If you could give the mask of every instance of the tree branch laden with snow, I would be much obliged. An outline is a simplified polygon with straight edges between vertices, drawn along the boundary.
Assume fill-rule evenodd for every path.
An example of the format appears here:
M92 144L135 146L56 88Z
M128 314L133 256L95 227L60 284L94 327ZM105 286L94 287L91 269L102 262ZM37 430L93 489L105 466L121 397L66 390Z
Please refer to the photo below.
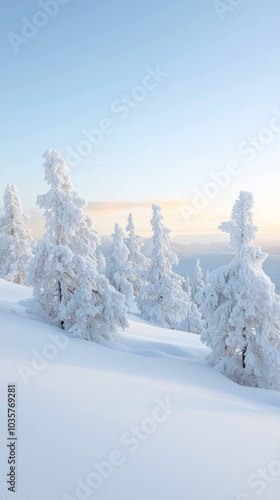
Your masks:
M133 288L135 297L137 296L141 288L141 287L145 285L145 273L148 269L150 264L150 259L144 255L141 251L141 249L144 245L141 237L136 234L132 215L130 212L128 219L128 224L126 228L129 234L125 241L127 247L129 251L128 259L131 263L132 274L133 278L131 281Z
M43 209L46 221L46 232L34 251L34 257L30 263L29 281L33 286L33 298L34 312L47 321L87 340L97 340L101 337L110 338L110 332L115 331L117 327L127 327L126 316L127 309L124 303L124 297L113 289L105 276L99 273L100 262L96 255L96 249L100 244L100 239L93 227L93 219L84 213L86 202L77 193L73 191L66 162L57 151L48 150L43 155L44 159L45 179L50 186L49 191L44 195L38 197L37 202L38 206Z

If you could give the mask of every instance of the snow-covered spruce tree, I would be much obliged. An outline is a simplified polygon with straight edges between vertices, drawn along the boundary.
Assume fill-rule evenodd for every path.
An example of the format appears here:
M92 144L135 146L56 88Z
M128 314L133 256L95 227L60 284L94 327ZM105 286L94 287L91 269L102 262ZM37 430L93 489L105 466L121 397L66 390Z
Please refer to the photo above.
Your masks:
M33 240L29 235L29 231L25 224L29 219L22 211L21 203L15 186L9 183L5 189L4 200L4 214L0 220L0 278L19 284L25 284L28 264L32 256L32 250Z
M276 294L274 285L262 270L262 265L267 255L263 253L259 247L253 244L256 237L257 228L253 225L253 195L242 190L232 210L232 221L221 223L220 230L230 234L230 245L237 255L231 263L210 273L207 286L199 292L197 297L201 305L200 309L207 322L208 326L201 338L212 350L212 360L222 372L242 384L267 388L280 389L280 303L279 298Z
M33 296L34 312L49 322L88 340L97 340L102 336L106 338L110 338L110 333L118 327L125 328L127 309L124 304L124 297L113 289L105 276L101 275L98 270L98 261L96 255L96 248L100 243L99 236L93 228L93 222L91 218L83 213L87 203L77 193L73 192L66 163L58 151L48 150L43 155L44 160L45 179L50 186L49 191L44 195L38 197L37 204L43 209L46 220L46 232L41 240L34 249L34 256L30 264L28 280L33 286Z
M186 315L184 323L184 330L190 332L200 334L204 329L204 322L196 304L192 298L192 289L190 280L188 275L185 280L183 278L183 290L186 295L187 304L186 309Z
M205 323L200 313L196 304L192 299L191 297L190 297L187 302L185 313L185 317L179 329L189 332L197 334L200 334L204 331L204 327Z
M117 327L125 328L129 326L126 319L127 308L124 304L125 299L124 295L116 291L110 284L106 277L98 272L92 249L88 248L88 257L75 256L74 261L74 268L77 273L75 290L69 302L65 308L65 314L62 306L62 317L66 317L70 327L69 332L90 341L97 341L101 337L111 339L111 332L117 331Z
M171 252L170 247L170 231L163 223L163 217L159 206L153 204L153 216L151 222L153 230L153 249L151 257L151 263L147 272L147 278L148 284L142 287L136 299L139 308L144 318L155 323L168 328L189 331L197 330L193 332L199 334L196 319L200 317L196 307L192 307L187 295L183 289L184 279L180 276L172 271L172 266L178 263L178 259L175 253ZM192 324L190 324L191 318L191 307L194 313L196 309L197 315Z
M141 288L145 283L145 274L149 267L150 263L150 259L144 255L141 251L141 249L144 245L140 236L135 233L135 226L133 220L131 212L128 218L128 224L126 228L129 234L125 241L127 247L129 251L128 259L131 263L132 273L133 278L131 282L133 286L134 295L137 296Z
M115 231L112 235L113 241L110 250L108 254L106 270L106 275L111 285L119 292L125 295L126 303L130 306L130 302L133 298L133 287L131 283L134 281L135 277L132 272L132 267L131 263L128 259L129 255L129 251L125 243L125 236L123 231L119 224L115 224Z
M190 280L188 274L186 278L183 282L183 289L185 292L189 301L192 297L192 289Z
M192 287L193 299L196 303L196 298L195 300L196 295L201 289L205 287L205 283L203 279L203 273L200 264L199 258L197 258L195 266L193 279L192 283Z

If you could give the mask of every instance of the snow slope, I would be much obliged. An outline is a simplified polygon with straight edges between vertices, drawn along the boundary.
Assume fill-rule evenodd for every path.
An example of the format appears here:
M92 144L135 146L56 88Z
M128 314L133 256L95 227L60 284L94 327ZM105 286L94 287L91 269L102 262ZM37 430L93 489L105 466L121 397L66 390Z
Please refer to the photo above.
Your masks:
M31 293L29 289L0 281L0 437L0 500L72 500L76 499L121 500L251 500L259 499L274 500L279 498L280 478L280 393L237 386L210 367L205 360L207 349L200 344L199 337L188 333L165 330L148 324L135 315L130 317L130 329L124 333L115 334L113 341L96 344L76 339L69 339L61 331L37 320L28 314L23 303ZM17 383L17 492L7 492L7 383ZM33 373L24 382L20 372L32 369ZM103 476L97 471L99 464L105 461ZM34 358L41 354L40 362Z

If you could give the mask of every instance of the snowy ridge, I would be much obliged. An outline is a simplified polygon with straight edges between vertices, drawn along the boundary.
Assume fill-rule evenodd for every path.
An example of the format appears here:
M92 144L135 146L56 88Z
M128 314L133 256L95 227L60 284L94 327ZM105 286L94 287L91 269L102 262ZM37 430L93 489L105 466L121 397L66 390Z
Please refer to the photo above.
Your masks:
M64 500L84 498L104 500L124 499L149 500L184 500L188 498L198 500L240 500L239 495L244 492L246 500L261 498L272 500L279 498L279 477L270 475L271 482L259 478L259 467L270 470L271 464L280 460L280 393L239 386L216 371L204 360L209 350L200 343L199 336L155 327L134 315L129 315L129 330L115 333L111 342L104 340L98 344L69 337L59 330L28 315L23 304L30 295L31 289L0 281L1 394L1 401L6 402L7 383L16 383L18 391L18 467L17 492L12 496L17 500ZM90 487L95 465L107 461L114 450L119 452L119 465L113 467L97 487ZM4 445L0 449L1 478L0 485L0 499L10 499L6 488L7 450ZM6 407L3 403L0 414L0 429L6 430ZM56 352L49 347L55 344L54 340L60 344L53 359L47 359L43 354ZM160 423L154 421L155 410L166 419ZM24 382L23 367L34 371ZM265 488L262 497L257 493L261 490L260 480ZM38 365L34 365L34 356L42 355L37 360ZM133 434L140 429L141 439ZM85 489L83 498L78 486Z

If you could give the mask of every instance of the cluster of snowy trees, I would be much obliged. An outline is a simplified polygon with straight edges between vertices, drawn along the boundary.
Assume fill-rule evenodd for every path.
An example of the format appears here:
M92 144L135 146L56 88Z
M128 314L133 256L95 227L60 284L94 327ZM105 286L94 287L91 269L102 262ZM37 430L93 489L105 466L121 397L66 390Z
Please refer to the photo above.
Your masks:
M4 197L4 215L0 220L0 277L18 284L27 284L33 287L33 312L46 321L65 330L71 334L80 336L88 340L97 340L101 337L108 338L118 327L127 328L127 311L132 305L135 299L144 318L162 326L201 333L203 329L203 322L190 289L186 291L186 281L172 271L172 266L178 262L177 256L171 252L169 230L163 225L163 219L158 206L153 206L153 217L152 221L154 250L150 259L141 252L143 245L141 237L136 234L132 214L129 215L126 235L120 226L116 223L112 245L106 260L98 248L101 243L98 233L94 230L92 218L85 214L86 202L73 189L69 176L66 162L57 151L48 150L43 154L44 162L45 180L49 186L48 192L38 197L36 203L44 212L45 222L45 233L39 242L33 241L25 224L28 218L23 212L15 186L7 185ZM195 291L200 285L201 269L195 282Z
M68 173L68 166L58 151L48 150L43 154L45 179L49 186L48 193L38 196L36 204L44 211L45 222L45 233L40 241L36 242L31 238L26 225L28 218L23 212L15 186L8 184L4 197L4 214L0 219L0 277L18 284L28 284L33 287L33 312L46 321L65 330L70 334L92 341L97 341L102 337L109 340L113 331L127 328L127 311L136 303L140 312L145 319L163 327L201 334L201 339L211 350L211 361L226 375L243 384L280 389L280 297L276 294L274 285L261 269L266 256L254 243L257 229L253 223L253 195L242 191L233 208L231 221L222 223L220 229L230 235L230 244L236 255L231 263L207 274L205 281L198 258L195 267L192 280L184 278L173 271L173 266L178 264L178 257L171 250L170 230L165 226L160 206L152 205L153 250L149 259L142 253L143 241L136 233L132 215L128 215L127 234L116 223L112 244L106 260L98 248L102 241L93 226L93 220L85 212L87 204L73 189Z

